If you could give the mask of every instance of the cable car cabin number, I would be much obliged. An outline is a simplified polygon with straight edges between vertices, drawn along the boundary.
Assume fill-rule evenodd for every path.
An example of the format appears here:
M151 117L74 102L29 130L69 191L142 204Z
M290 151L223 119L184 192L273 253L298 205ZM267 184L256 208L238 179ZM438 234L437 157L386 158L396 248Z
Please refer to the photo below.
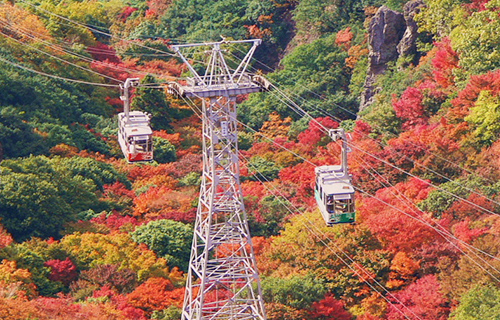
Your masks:
M351 150L347 145L344 129L330 129L329 134L334 141L341 140L342 144L342 152L341 165L328 165L315 168L316 183L315 188L315 197L319 208L326 224L330 226L343 223L355 223L355 204L354 206L355 193L354 188L351 183L351 176L348 171L347 154Z
M153 148L152 131L149 124L150 122L150 118L149 114L139 111L131 111L129 113L128 120L125 113L119 113L118 117L119 127L118 140L123 153L128 163L142 161L153 161Z

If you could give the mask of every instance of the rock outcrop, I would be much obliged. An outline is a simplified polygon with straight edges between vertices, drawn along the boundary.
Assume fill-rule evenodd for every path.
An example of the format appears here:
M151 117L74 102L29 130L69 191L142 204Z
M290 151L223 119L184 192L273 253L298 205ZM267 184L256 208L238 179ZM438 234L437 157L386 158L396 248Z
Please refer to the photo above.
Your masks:
M418 28L417 24L414 19L415 14L419 13L421 8L425 5L424 0L414 0L407 3L404 8L404 17L406 24L406 29L404 33L402 38L397 47L398 52L400 56L409 55L413 55L415 60L414 63L417 63L420 57L417 50L416 42L418 35Z
M367 76L364 87L364 91L361 98L360 112L373 103L373 99L378 90L375 84L377 76L384 73L389 62L397 60L400 56L407 55L412 55L418 59L417 53L416 42L418 34L418 27L413 17L424 4L423 0L412 0L407 3L404 8L404 14L392 10L385 6L381 7L371 21L369 28L369 64Z

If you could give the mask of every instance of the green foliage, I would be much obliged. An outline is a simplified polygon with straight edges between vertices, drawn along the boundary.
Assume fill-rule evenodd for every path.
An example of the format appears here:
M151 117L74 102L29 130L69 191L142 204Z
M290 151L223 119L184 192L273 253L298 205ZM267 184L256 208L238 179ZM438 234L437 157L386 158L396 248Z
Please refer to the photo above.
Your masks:
M248 166L249 172L254 175L249 180L260 181L271 181L278 178L279 172L282 168L273 161L267 159L260 156L253 156L249 161Z
M47 154L50 148L58 144L63 143L92 151L100 152L105 154L109 153L109 148L106 143L79 124L85 119L80 117L84 114L92 114L98 116L109 116L110 108L103 99L103 89L73 84L40 76L24 71L13 70L9 68L0 68L0 89L4 93L0 99L0 142L3 146L5 158L13 158L22 156ZM82 75L82 80L86 79Z
M36 155L48 152L48 149L42 136L34 132L32 126L24 121L25 116L25 112L11 106L7 107L0 107L0 142L3 152L3 157L8 158L12 158L26 156L32 154Z
M481 91L476 102L469 115L464 119L467 121L475 125L475 129L474 133L480 140L488 145L490 145L499 138L500 130L500 100L498 96L493 96L490 91Z
M450 35L451 43L454 50L456 50L460 57L459 66L464 70L457 70L463 73L458 75L460 80L467 80L467 75L474 74L481 74L489 71L498 69L500 66L500 36L497 31L500 27L500 18L497 11L500 7L500 2L492 1L487 6L491 9L474 13L453 29Z
M55 294L65 289L62 283L49 280L50 268L44 266L45 261L50 260L47 250L39 247L38 244L40 240L35 239L35 240L13 245L0 250L0 261L4 259L11 261L16 261L19 268L27 269L31 272L33 283L37 286L39 294L45 296L55 296Z
M299 36L310 37L316 37L341 30L344 26L348 25L362 24L365 18L364 8L368 6L377 6L381 5L386 1L376 0L304 0L299 2L296 8L293 12L294 20L296 21Z
M152 114L151 125L155 130L162 130L169 129L172 119L177 118L177 114L176 110L171 108L170 104L167 100L164 91L159 89L145 86L141 86L136 91L136 95L132 102L132 107ZM141 83L152 84L157 83L153 76L148 75L141 80Z
M176 320L180 319L182 315L182 311L179 307L172 305L166 309L158 311L158 310L153 311L152 316L151 314L151 319L160 320Z
M208 1L194 0L174 0L160 19L156 31L149 31L168 39L182 39L187 41L196 42L211 40L216 41L221 40L221 35L227 38L239 39L263 37L265 41L256 54L257 59L262 60L265 64L276 63L278 55L285 48L293 33L289 16L289 1L229 0ZM257 34L253 34L249 31L252 26L257 28ZM150 30L153 28L149 25Z
M68 159L62 158L57 158L51 159L55 166L59 166L62 170L66 170L71 174L75 176L80 176L92 182L98 190L102 191L105 184L112 184L117 181L123 183L127 188L131 188L131 183L127 180L126 176L118 172L112 165L89 158L73 157Z
M310 274L303 276L293 276L288 279L277 278L273 277L262 277L262 289L264 300L267 302L273 302L285 305L298 309L306 309L310 307L312 303L321 300L324 296L327 290L323 282L319 280L312 274Z
M290 214L289 209L286 205L286 200L281 197L271 196L264 196L259 202L259 213L264 220L257 222L252 219L249 220L249 224L252 236L265 236L263 237L277 236L282 230L285 217Z
M35 14L39 14L45 22L47 28L53 36L64 39L77 39L87 45L92 45L95 41L95 37L103 37L98 33L94 34L86 27L74 24L66 23L61 23L59 16L67 17L84 25L90 25L97 29L105 31L114 23L122 9L123 5L123 1L66 1L64 2L55 0L37 2L31 1L33 5L42 7L44 9L56 15L42 14L30 5L26 9L33 10Z
M453 203L457 201L457 197L459 197L467 199L472 191L480 190L480 193L490 197L498 192L500 187L499 185L495 185L491 186L486 180L476 175L472 175L464 177L448 182L444 183L439 186L440 190L431 191L426 199L418 203L417 205L422 211L431 212L435 217L440 218L443 212L450 208Z
M462 296L460 303L456 310L451 315L451 320L471 320L475 319L488 320L493 320L498 319L498 315L500 314L500 289L492 285L478 285Z
M159 137L154 136L156 137L153 137L154 145L154 158L156 162L163 163L174 162L177 158L176 154L176 150L175 146L166 139Z
M311 43L296 47L293 51L282 60L283 69L268 75L269 79L283 90L285 94L291 97L314 117L324 116L326 113L334 117L347 118L352 117L357 108L356 98L349 95L349 86L350 75L345 65L347 53L335 45L335 34L316 40ZM298 121L301 116L294 112L282 100L280 93L254 93L240 108L240 116L243 122L254 128L260 128L265 120L272 111L278 112L283 119L289 116Z
M408 0L386 0L386 6L393 10L400 12L403 12L404 5L408 2L410 1Z
M34 156L21 160L6 160L0 164L0 216L4 225L18 242L34 236L41 237L59 237L65 223L75 220L79 212L90 209L99 212L107 208L107 205L99 200L96 192L105 184L120 180L126 183L126 178L118 173L109 165L87 158L57 158L50 159L43 156Z
M253 133L248 132L244 131L239 131L238 134L238 149L241 150L248 150L252 146L254 139Z
M374 134L378 135L385 134L396 135L400 133L402 123L401 119L397 117L394 109L391 103L384 101L377 101L361 112L360 111L360 115L364 115L362 119L372 126ZM381 98L380 96L377 98Z
M179 180L179 185L182 186L199 186L201 183L201 177L200 173L196 172L190 172Z
M182 270L187 271L190 256L190 252L193 235L192 226L172 220L163 219L161 220L152 221L145 225L139 226L131 235L133 240L139 243L144 243L148 245L150 249L166 259L171 267L177 266Z
M462 0L425 0L426 6L414 17L419 27L419 32L428 32L435 35L440 38L448 36L455 27L463 23L463 18L465 14L464 10L461 5L468 1Z

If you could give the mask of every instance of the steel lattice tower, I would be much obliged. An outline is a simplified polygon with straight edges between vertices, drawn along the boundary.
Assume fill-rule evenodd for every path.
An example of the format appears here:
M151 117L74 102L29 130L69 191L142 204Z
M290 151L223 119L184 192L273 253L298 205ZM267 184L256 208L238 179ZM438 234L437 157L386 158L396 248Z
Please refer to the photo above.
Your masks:
M203 128L203 173L196 219L182 316L182 320L207 319L266 319L259 278L242 196L238 156L236 95L266 90L266 80L258 76L250 76L245 70L260 40L246 40L172 46L187 66L193 75L185 84L173 83L169 85L169 92L184 97L201 99L203 106L202 114ZM251 44L251 48L238 66L232 70L226 63L221 47L237 44ZM194 47L204 47L209 56L204 75L199 75L181 51Z

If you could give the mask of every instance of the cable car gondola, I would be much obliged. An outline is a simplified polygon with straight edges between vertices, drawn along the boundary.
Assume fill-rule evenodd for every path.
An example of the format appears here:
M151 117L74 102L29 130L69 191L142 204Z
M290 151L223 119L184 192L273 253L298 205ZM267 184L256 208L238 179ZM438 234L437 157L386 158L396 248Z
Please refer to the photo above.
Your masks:
M341 138L342 142L342 160L341 165L332 165L320 166L315 168L316 181L315 192L315 196L317 203L325 222L328 226L345 223L355 223L355 217L354 194L354 189L351 182L351 177L348 172L347 157L347 153L351 150L347 147L345 131L342 128L330 130L329 135L335 141Z
M152 130L150 127L150 114L139 111L130 111L129 91L128 91L131 86L138 86L138 78L130 78L125 81L124 87L123 85L124 95L120 97L124 102L124 112L118 114L118 122L119 128L118 137L118 141L126 160L130 163L134 162L153 161L153 145Z

